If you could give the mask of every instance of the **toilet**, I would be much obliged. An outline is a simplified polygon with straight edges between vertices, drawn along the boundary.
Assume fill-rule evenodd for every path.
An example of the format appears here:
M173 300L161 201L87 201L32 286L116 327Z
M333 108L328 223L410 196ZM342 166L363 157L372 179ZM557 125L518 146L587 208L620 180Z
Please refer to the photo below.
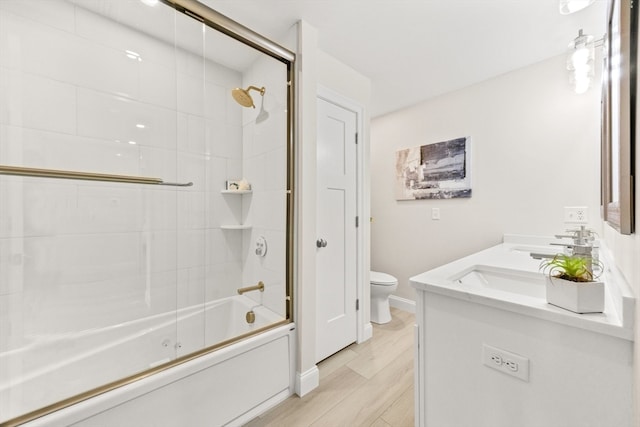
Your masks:
M389 302L389 297L397 288L398 283L396 278L388 274L374 271L370 271L371 299L371 321L378 324L383 324L391 321L391 316Z

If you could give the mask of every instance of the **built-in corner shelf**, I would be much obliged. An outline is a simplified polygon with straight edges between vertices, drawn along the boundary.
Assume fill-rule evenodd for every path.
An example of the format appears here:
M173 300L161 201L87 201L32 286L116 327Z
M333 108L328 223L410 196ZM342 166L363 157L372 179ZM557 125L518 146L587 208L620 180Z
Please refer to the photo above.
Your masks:
M245 224L240 225L234 224L236 225L221 225L220 228L224 230L249 230L253 226ZM222 194L239 195L243 195L252 193L252 190L230 190L224 189L220 191Z
M224 194L234 194L239 195L252 193L252 190L221 190L221 193Z
M250 225L221 225L220 228L226 230L245 230L250 229L253 227Z

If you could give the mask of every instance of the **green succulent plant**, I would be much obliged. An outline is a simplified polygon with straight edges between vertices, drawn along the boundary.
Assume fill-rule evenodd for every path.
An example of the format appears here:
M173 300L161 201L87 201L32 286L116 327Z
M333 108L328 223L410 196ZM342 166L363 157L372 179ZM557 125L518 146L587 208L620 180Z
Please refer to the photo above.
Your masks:
M576 282L590 282L597 278L593 273L592 265L602 266L599 262L594 262L591 258L582 256L573 256L562 254L556 254L553 258L542 261L540 268L551 276L560 278Z

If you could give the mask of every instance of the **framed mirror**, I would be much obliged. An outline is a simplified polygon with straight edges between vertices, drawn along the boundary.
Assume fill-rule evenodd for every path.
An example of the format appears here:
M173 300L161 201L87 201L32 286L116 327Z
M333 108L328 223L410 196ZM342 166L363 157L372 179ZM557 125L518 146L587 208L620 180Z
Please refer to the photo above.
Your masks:
M630 234L634 232L634 166L636 122L638 11L632 8L632 0L610 0L608 9L607 32L605 39L602 108L602 192L602 209L603 219L622 234Z

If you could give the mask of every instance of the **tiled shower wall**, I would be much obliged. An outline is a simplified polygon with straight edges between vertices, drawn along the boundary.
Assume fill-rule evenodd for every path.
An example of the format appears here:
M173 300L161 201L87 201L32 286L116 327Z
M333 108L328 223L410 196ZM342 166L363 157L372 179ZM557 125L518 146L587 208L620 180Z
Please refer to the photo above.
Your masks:
M243 215L252 228L244 233L243 247L249 249L242 252L246 255L243 261L243 282L250 284L262 281L266 284L264 294L249 294L251 298L280 314L285 315L286 264L286 216L287 126L287 83L286 68L282 65L274 67L275 59L263 57L254 63L244 74L244 87L255 85L266 88L264 99L264 108L270 116L267 120L257 123L255 119L259 113L262 100L260 96L254 96L256 109L245 109L242 120L243 124L243 168L244 176L252 185L253 191L250 196L243 196ZM267 243L267 252L265 257L257 256L255 252L258 237L264 237Z
M65 1L0 1L0 164L140 176L159 177L169 182L194 182L192 187L178 188L0 176L0 352L21 346L30 338L106 326L235 294L235 289L258 279L266 282L270 290L263 295L282 313L284 294L284 210L286 157L285 98L285 78L270 67L254 69L269 87L264 101L271 109L269 121L258 125L249 123L250 117L229 96L230 89L244 84L241 73L212 62L179 46L206 46L211 30L161 4L153 9L136 0L125 16L118 2L93 2L99 14ZM254 184L254 194L239 197L220 194L226 180L244 177ZM258 259L254 254L255 235L264 235L271 244L268 257ZM221 225L254 221L254 231L222 230ZM243 138L243 130L256 133ZM253 215L259 207L266 213Z

